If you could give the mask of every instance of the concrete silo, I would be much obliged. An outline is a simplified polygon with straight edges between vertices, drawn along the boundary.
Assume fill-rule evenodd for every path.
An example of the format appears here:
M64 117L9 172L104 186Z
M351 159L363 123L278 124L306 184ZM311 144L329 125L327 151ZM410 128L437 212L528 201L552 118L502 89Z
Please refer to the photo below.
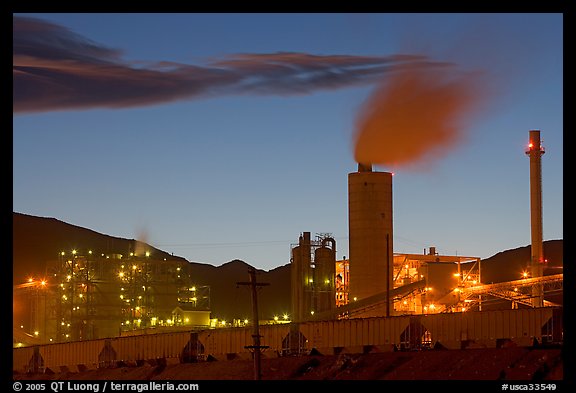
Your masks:
M349 243L350 301L360 300L377 294L386 293L393 289L393 264L392 173L386 172L373 172L371 165L358 164L358 172L349 173L348 177L349 195ZM386 302L382 308L370 310L365 316L379 316L390 315L391 311L390 302Z

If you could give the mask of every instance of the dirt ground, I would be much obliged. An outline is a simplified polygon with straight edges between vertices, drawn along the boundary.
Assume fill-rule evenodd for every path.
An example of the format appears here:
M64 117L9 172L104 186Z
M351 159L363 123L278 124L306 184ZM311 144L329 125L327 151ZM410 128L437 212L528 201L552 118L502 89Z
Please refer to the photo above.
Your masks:
M409 352L388 352L363 354L315 355L261 358L261 380L517 380L562 381L564 377L562 351L558 348L532 348L515 347L511 348L448 350L429 350ZM37 374L13 373L14 380L179 380L254 380L254 361L250 359L235 359L176 364L161 362L155 365L147 363L139 365L94 369L81 372L62 371Z

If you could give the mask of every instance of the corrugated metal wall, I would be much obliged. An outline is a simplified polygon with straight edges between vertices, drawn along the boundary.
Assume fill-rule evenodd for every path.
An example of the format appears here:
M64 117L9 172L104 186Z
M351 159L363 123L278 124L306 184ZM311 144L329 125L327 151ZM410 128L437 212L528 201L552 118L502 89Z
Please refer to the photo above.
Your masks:
M300 332L306 337L308 349L315 348L344 348L374 345L382 345L399 344L400 335L409 324L410 317L400 317L382 318L374 317L376 318L352 319L332 321L310 322L300 324Z
M306 339L306 349L359 348L369 346L400 345L402 340L406 340L406 333L409 326L421 325L428 332L433 343L439 343L448 348L460 348L463 341L475 341L494 346L497 340L505 339L516 340L523 343L534 338L541 340L543 326L552 318L554 309L549 308L524 309L408 316L364 318L330 321L308 322L299 324L298 329ZM166 333L44 345L36 347L43 360L39 367L59 370L61 366L74 367L81 365L88 367L97 367L103 360L132 361L170 358L179 359L191 338L191 332ZM221 355L249 353L245 347L253 344L251 328L208 329L197 333L198 341L204 348L203 355L211 355L219 359L226 358ZM261 344L270 347L265 350L272 354L282 352L284 339L289 335L290 325L274 325L260 327ZM34 356L35 347L13 348L13 370L27 371ZM413 329L420 335L423 330Z

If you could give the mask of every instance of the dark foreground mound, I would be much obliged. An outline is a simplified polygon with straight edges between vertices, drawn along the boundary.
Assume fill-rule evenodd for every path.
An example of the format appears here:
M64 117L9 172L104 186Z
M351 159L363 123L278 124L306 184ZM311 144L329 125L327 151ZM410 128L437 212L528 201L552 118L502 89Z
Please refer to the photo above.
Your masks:
M261 363L262 379L267 380L476 380L487 380L562 381L564 377L563 369L562 348L536 348L512 347L504 348L449 350L430 350L410 352L391 352L360 354L345 354L325 356L312 356L263 358ZM51 372L43 374L13 374L14 380L158 380L253 380L254 362L250 359L236 359L227 361L213 361L194 363L143 365L139 366L89 370L82 372Z

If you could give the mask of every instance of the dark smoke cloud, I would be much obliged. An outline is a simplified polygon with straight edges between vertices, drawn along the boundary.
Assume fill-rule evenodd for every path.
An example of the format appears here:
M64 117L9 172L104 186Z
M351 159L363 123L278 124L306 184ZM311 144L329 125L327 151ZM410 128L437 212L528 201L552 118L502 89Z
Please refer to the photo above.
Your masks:
M336 89L372 83L388 73L392 74L406 68L428 69L449 67L449 64L427 60L426 56L410 55L375 56L315 55L300 53L244 54L233 55L202 65L194 65L163 61L153 64L125 62L121 51L104 47L57 25L35 18L13 17L13 113L22 113L61 110L100 108L120 108L159 104L180 100L227 94L271 94L280 95L309 94L319 90Z

